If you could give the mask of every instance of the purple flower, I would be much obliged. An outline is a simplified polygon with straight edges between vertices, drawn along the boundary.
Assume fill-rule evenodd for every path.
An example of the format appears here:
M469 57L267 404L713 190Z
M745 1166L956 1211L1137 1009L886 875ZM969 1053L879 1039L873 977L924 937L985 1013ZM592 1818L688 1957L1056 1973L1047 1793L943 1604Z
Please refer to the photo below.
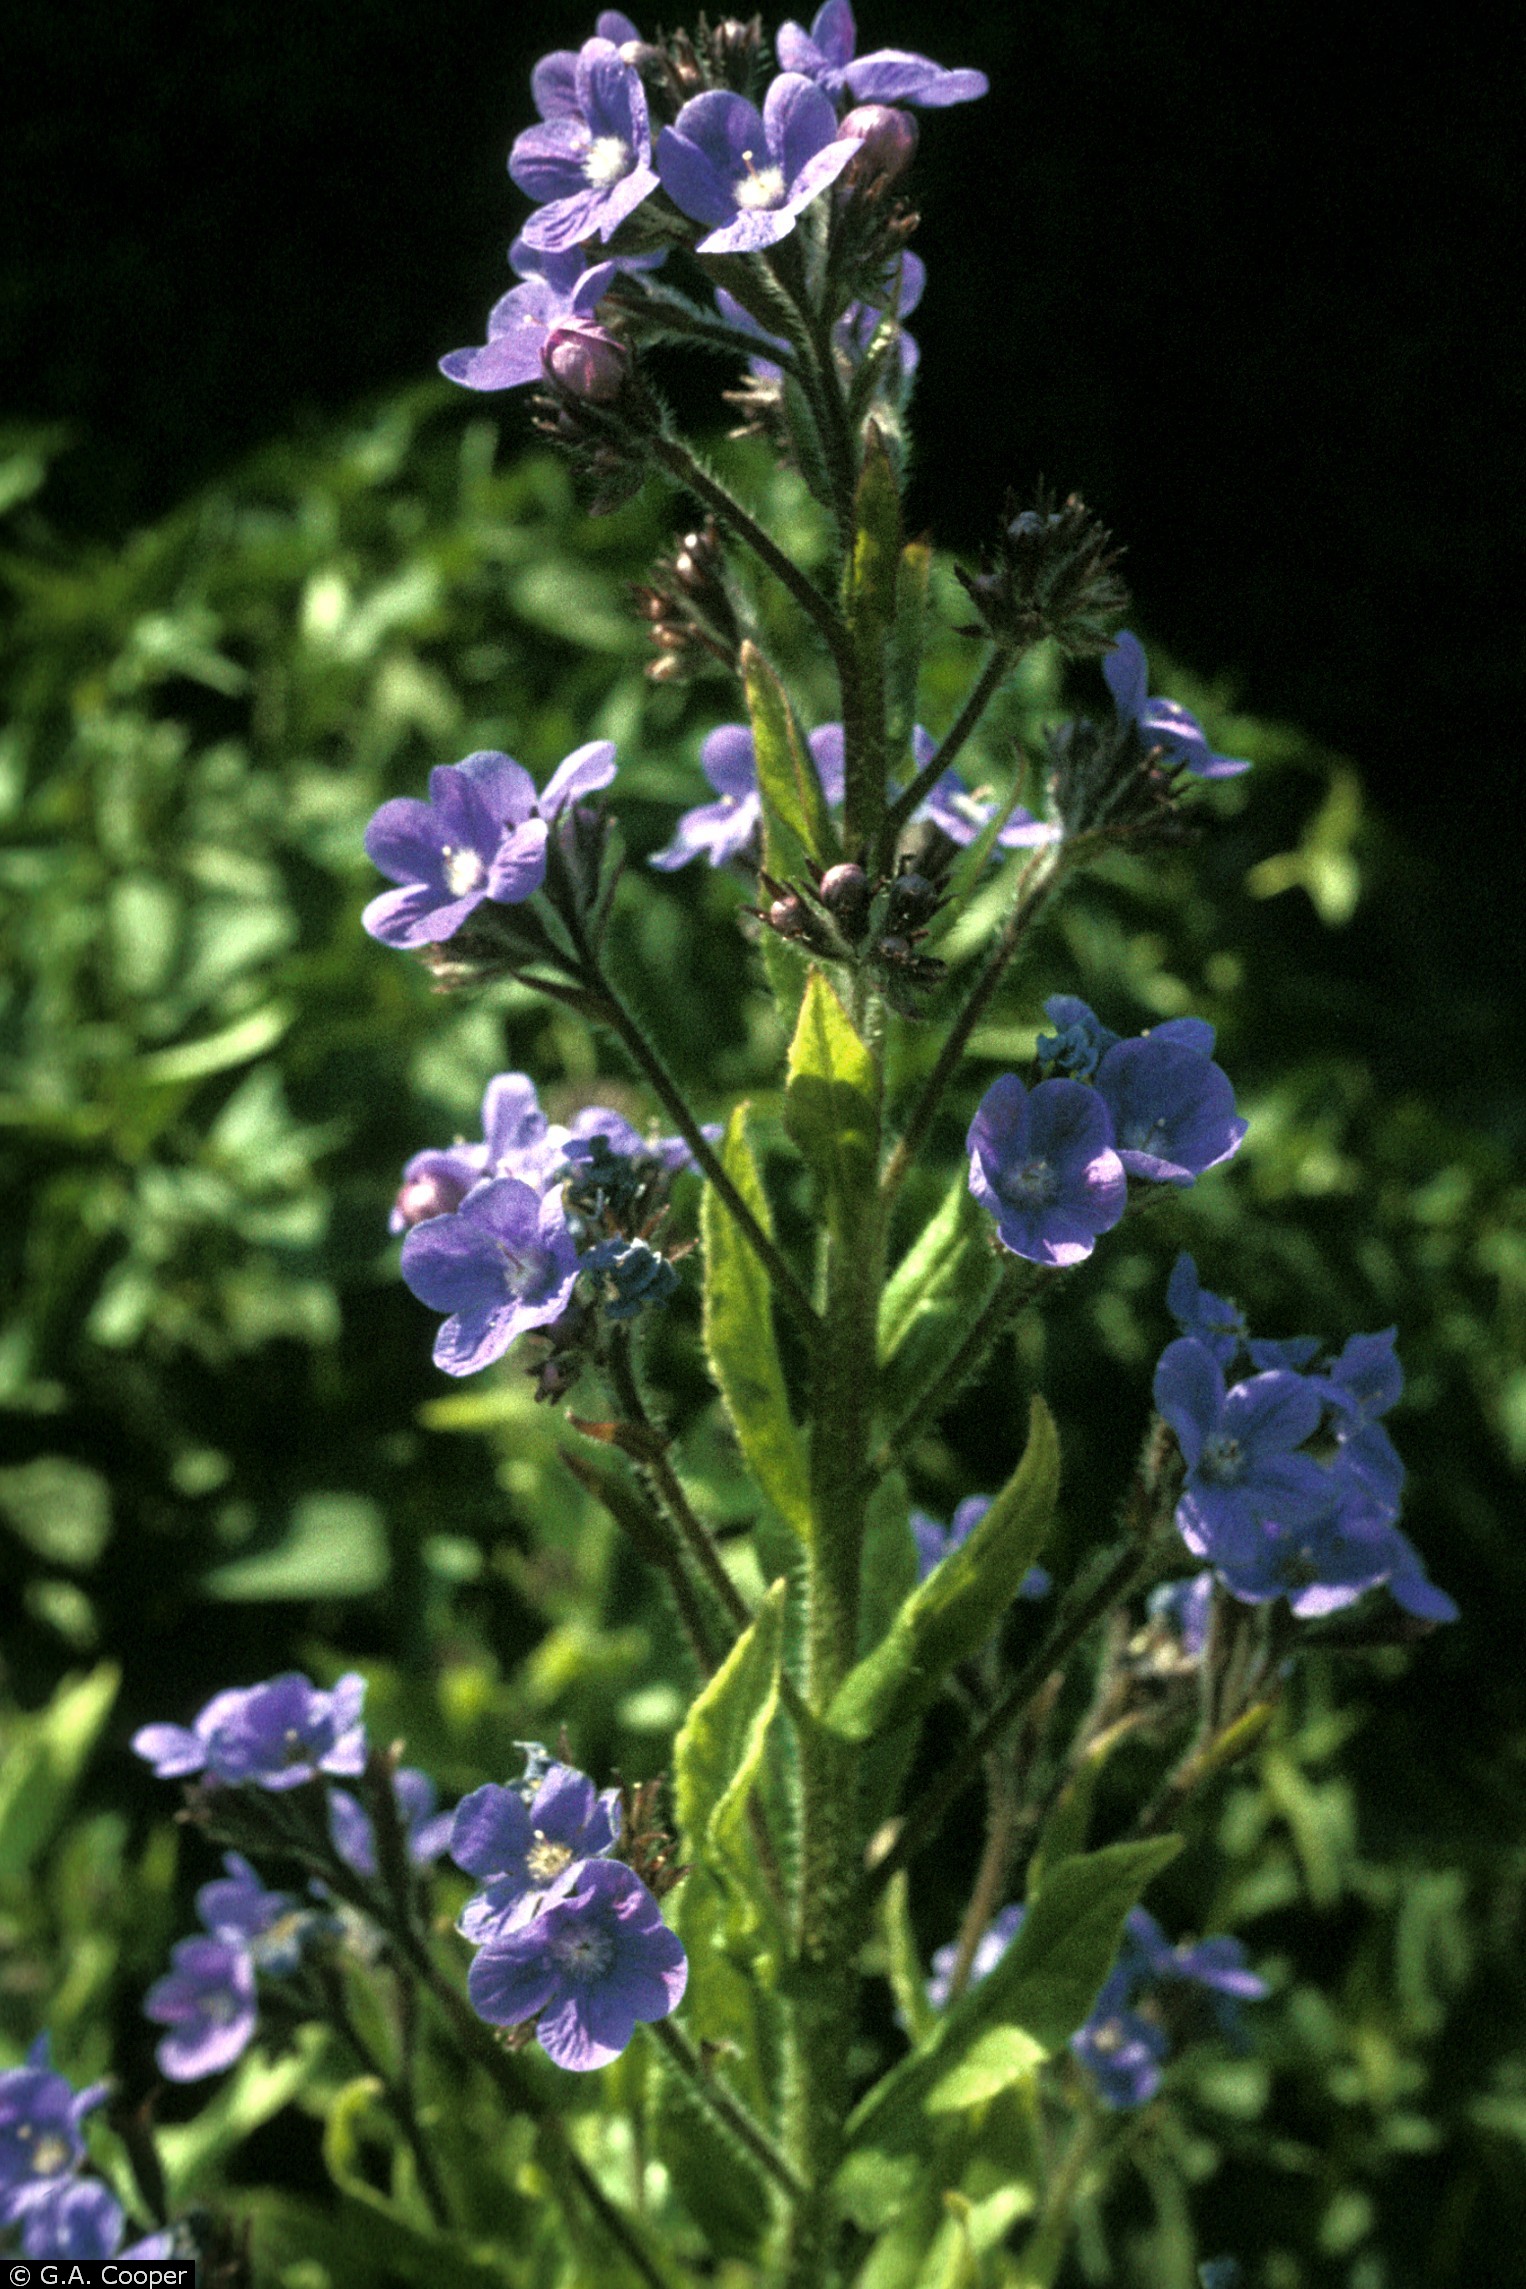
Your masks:
M1243 1602L1261 1603L1286 1595L1292 1613L1300 1619L1320 1618L1354 1603L1365 1591L1385 1585L1400 1608L1431 1624L1457 1619L1455 1602L1430 1582L1416 1552L1385 1510L1341 1485L1338 1473L1331 1471L1326 1506L1314 1519L1273 1528L1260 1539L1215 1560L1227 1589Z
M1249 761L1220 756L1212 752L1200 723L1187 709L1165 698L1149 699L1146 655L1136 636L1127 630L1121 631L1103 665L1103 674L1113 698L1120 723L1133 723L1147 749L1159 749L1168 765L1182 765L1191 776L1211 780L1240 774L1251 768Z
M986 795L973 795L958 772L950 768L941 774L913 815L916 820L931 820L954 844L964 847L974 842L996 815L1000 806ZM996 836L996 847L1003 849L1036 847L1058 839L1059 829L1035 818L1025 808L1015 807ZM913 729L913 758L919 772L932 762L938 745L919 724Z
M155 2048L160 2069L170 2081L189 2082L220 2072L235 2062L252 2041L256 2026L255 1979L250 1954L238 1941L196 1936L180 1942L171 1950L172 1969L152 1986L144 2000L144 2015L170 2029Z
M740 95L715 89L691 99L659 137L655 159L664 190L685 215L709 228L696 250L700 254L756 253L789 235L799 214L836 179L861 147L857 138L840 138L832 102L807 78L786 70L768 88L762 112Z
M197 1913L206 1931L216 1938L247 1945L294 1912L297 1903L290 1894L266 1890L257 1872L244 1856L231 1851L224 1855L225 1876L199 1887L196 1896Z
M897 50L881 50L855 60L856 28L849 0L827 0L815 16L808 35L797 22L782 25L776 43L779 62L786 72L806 75L836 100L846 93L859 103L909 104L938 109L986 95L989 84L984 74L974 69L948 70L920 55Z
M687 1980L687 1961L679 1939L664 1923L656 1900L630 1868L614 1860L592 1859L584 1862L571 1889L553 1900L528 1923L496 1936L480 1950L468 1973L468 1995L477 2014L490 2024L513 2025L538 2017L537 2037L550 2059L567 2070L584 2071L608 2064L627 2046L636 2025L668 2016L682 1998Z
M1014 1075L998 1078L983 1098L967 1133L971 1192L995 1216L999 1240L1009 1251L1030 1261L1055 1267L1078 1263L1092 1252L1097 1237L1118 1223L1127 1205L1127 1179L1112 1144L1108 1112L1098 1094L1078 1082L1060 1079L1041 1082L1030 1094Z
M1110 1982L1086 2023L1070 2039L1070 2051L1087 2073L1100 2099L1109 2109L1122 2110L1147 2103L1159 2089L1169 2051L1169 2041L1162 2027L1109 1995Z
M437 1792L433 1779L421 1771L404 1767L393 1775L393 1793L410 1860L417 1867L428 1867L448 1849L454 1815L436 1812ZM347 1790L331 1790L328 1802L330 1834L339 1857L356 1873L372 1878L377 1872L375 1836L371 1818L359 1800Z
M270 1682L218 1694L198 1715L190 1729L164 1724L142 1727L132 1738L133 1751L153 1764L157 1778L183 1777L205 1770L216 1780L233 1785L248 1781L274 1791L295 1787L322 1772L348 1776L362 1770L367 1749L360 1717L366 1682L358 1673L345 1673L330 1692L319 1691L302 1673L285 1673Z
M1187 1336L1170 1343L1157 1366L1154 1384L1155 1404L1175 1433L1188 1471L1175 1519L1188 1548L1217 1567L1230 1586L1263 1563L1271 1531L1312 1525L1327 1505L1330 1482L1320 1465L1296 1451L1317 1430L1323 1410L1319 1392L1310 1382L1287 1370L1270 1370L1226 1389L1223 1369L1201 1342Z
M84 2116L107 2096L106 2084L95 2084L77 2094L64 2076L51 2070L47 2035L33 2043L25 2066L0 2072L0 2224L18 2215L17 2205L28 2189L63 2178L76 2169L86 2152L79 2126Z
M469 1794L456 1809L449 1844L450 1856L467 1872L485 1880L486 1889L469 1900L457 1926L468 1939L479 1945L529 1920L543 1896L575 1874L578 1864L610 1852L620 1833L620 1801L616 1790L597 1793L588 1777L562 1764L551 1764L527 1801L523 1789L488 1783Z
M114 2255L119 2249L124 2228L123 2209L105 2185L94 2179L68 2177L35 2181L18 2192L5 2222L20 2226L21 2255L33 2259L100 2260Z
M541 118L547 120L563 116L580 116L576 81L580 54L575 50L559 50L549 54L535 66L531 76L532 95ZM640 43L639 31L629 18L618 11L605 10L596 19L595 36L619 47Z
M649 111L640 78L611 41L595 37L584 43L576 62L570 92L558 81L551 113L516 139L509 162L510 176L540 209L525 224L523 236L528 245L555 252L570 250L596 234L604 241L659 185L651 166ZM536 90L544 103L550 88L544 79Z
M1160 1028L1138 1039L1119 1041L1102 1055L1094 1081L1112 1116L1114 1145L1127 1173L1151 1182L1188 1186L1202 1173L1236 1153L1249 1125L1234 1112L1233 1087L1221 1068L1188 1042Z
M704 740L700 753L701 766L720 800L683 813L670 843L648 861L652 866L669 872L704 854L713 868L750 852L760 832L762 812L752 731L743 724L717 726ZM810 733L807 739L828 805L839 804L843 799L844 767L841 725L825 725Z
M1167 1285L1166 1306L1184 1334L1198 1340L1222 1368L1229 1368L1246 1337L1246 1324L1243 1312L1233 1302L1202 1289L1193 1257L1184 1252L1177 1257ZM1285 1363L1256 1361L1256 1365Z
M514 1178L492 1179L479 1186L456 1213L413 1227L403 1242L401 1269L406 1284L425 1304L448 1315L437 1336L433 1353L435 1364L456 1377L478 1371L502 1355L519 1334L557 1318L570 1301L578 1269L577 1252L558 1191L544 1195Z
M537 812L534 783L520 765L501 753L479 750L458 765L437 767L430 772L428 801L399 797L380 806L366 830L365 849L380 871L402 886L371 900L362 917L365 930L385 944L406 949L449 939L485 898L504 905L524 902L541 886L545 871L546 820Z
M650 266L650 258L628 258L586 267L579 252L556 253L532 246L521 236L510 249L510 263L523 282L502 296L489 314L486 344L454 351L439 360L440 372L461 385L480 392L498 391L541 381L548 340L559 327L589 321L615 275L623 269Z
M991 1496L973 1496L965 1499L956 1507L950 1524L946 1527L926 1512L914 1507L910 1513L910 1523L918 1554L918 1581L923 1581L948 1554L963 1543L991 1506ZM1023 1600L1038 1600L1048 1595L1053 1579L1044 1567L1034 1566L1027 1571L1016 1593Z
M1391 1328L1378 1334L1351 1336L1338 1357L1324 1370L1323 1381L1332 1402L1332 1421L1342 1476L1391 1517L1398 1516L1405 1469L1389 1435L1378 1418L1391 1409L1403 1392L1403 1371L1395 1352L1396 1329Z

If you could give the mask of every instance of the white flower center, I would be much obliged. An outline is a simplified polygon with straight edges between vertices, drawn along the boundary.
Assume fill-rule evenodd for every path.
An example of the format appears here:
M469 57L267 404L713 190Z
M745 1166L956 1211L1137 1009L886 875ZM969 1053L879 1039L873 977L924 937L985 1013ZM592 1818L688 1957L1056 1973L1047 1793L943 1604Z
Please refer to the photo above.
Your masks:
M584 176L593 187L605 188L624 178L630 172L634 162L631 148L621 137L609 135L596 138L592 141L583 165Z
M1205 1440L1198 1468L1200 1477L1222 1484L1233 1483L1244 1475L1245 1463L1239 1440L1222 1433Z
M568 1845L547 1838L542 1831L535 1830L533 1842L526 1856L526 1870L538 1883L549 1883L569 1865L574 1855Z
M734 197L741 210L760 210L776 208L782 203L785 195L785 183L782 169L776 166L759 169L754 166L754 154L744 151L742 157L746 172L734 184Z
M442 848L443 870L447 886L455 897L463 897L482 886L486 879L487 869L478 854L469 848L457 848L447 845Z
M552 1941L550 1950L566 1976L575 1980L591 1982L600 1978L607 1972L613 1960L615 1950L613 1935L601 1930L584 1926L561 1934Z
M1105 2056L1110 2055L1121 2048L1125 2039L1125 2032L1120 2020L1112 2018L1104 2022L1093 2031L1091 2039L1093 2049Z
M1160 1156L1167 1140L1167 1124L1163 1117L1148 1122L1140 1117L1124 1125L1120 1141L1124 1149L1148 1152Z
M31 2152L30 2167L36 2175L46 2177L57 2176L68 2168L71 2158L71 2151L67 2141L56 2135L44 2135L37 2143Z
M1029 1161L1003 1174L996 1185L1000 1195L1011 1205L1022 1208L1050 1206L1058 1197L1059 1179L1049 1159L1040 1157Z

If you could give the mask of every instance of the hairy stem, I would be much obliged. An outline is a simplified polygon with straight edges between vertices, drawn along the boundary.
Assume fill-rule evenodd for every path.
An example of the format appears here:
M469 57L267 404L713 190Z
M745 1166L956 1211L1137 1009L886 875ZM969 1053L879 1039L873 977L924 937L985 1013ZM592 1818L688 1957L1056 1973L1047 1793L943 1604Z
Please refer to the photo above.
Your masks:
M708 2071L698 2051L671 2018L650 2023L648 2031L704 2103L792 2200L803 2200L809 2189L780 2147L719 2078Z
M903 1460L924 1430L936 1422L979 1370L1005 1327L1028 1303L1047 1276L1047 1268L1009 1258L1003 1263L996 1282L953 1355L897 1422L876 1456L876 1470L887 1472Z
M892 841L945 770L953 765L1016 658L1011 646L996 645L954 723L930 761L889 808L883 824L883 845L880 855L881 866L887 865Z
M714 1538L694 1510L667 1456L667 1442L649 1413L639 1387L629 1332L621 1327L610 1332L608 1364L613 1392L628 1424L639 1435L629 1448L654 1500L670 1520L683 1547L740 1634L753 1620L746 1602L727 1571Z

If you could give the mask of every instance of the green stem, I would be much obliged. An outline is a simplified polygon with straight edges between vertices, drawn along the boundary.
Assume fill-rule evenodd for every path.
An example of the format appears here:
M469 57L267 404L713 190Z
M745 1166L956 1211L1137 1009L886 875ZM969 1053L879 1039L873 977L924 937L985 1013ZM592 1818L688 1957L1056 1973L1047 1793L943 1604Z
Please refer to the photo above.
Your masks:
M648 2034L662 2048L698 2097L794 2202L803 2199L810 2190L766 2130L716 2076L708 2072L701 2057L680 2027L670 2018L650 2023Z
M856 460L846 404L827 326L810 296L799 241L793 235L779 243L769 256L769 266L797 321L791 329L805 354L800 360L800 376L809 401L833 492L833 510L843 551L851 552L855 530L854 503Z
M887 811L883 829L885 847L880 854L882 867L888 860L889 845L944 771L953 765L1015 659L1013 647L997 644L954 723L934 755Z
M951 2005L966 1990L979 1943L998 1910L1009 1872L1017 1836L1019 1805L1006 1762L995 1754L986 1760L987 1798L987 1831L982 1857L958 1936L946 2002Z
M405 2081L393 2079L359 2030L347 2005L338 1971L331 1968L323 1981L326 2012L366 2071L381 2085L383 2093L412 2153L422 2191L434 2223L445 2230L451 2226L449 2206L414 2107L412 2094ZM399 1993L407 1994L406 1982L399 1978Z
M941 1051L881 1179L884 1196L891 1199L907 1174L941 1104L945 1092L961 1062L970 1037L996 991L1025 934L1058 881L1067 862L1063 845L1051 845L1037 852L1024 869L1014 903L996 943L947 1036Z
M660 434L647 442L655 460L700 500L740 539L782 584L819 631L840 673L856 674L847 629L832 602L785 553L764 528L680 440Z
M745 1238L767 1272L775 1293L784 1299L811 1337L820 1332L820 1320L803 1286L738 1191L682 1094L634 1015L625 1006L601 966L592 945L580 928L579 954L589 984L594 987L601 1005L600 1015L620 1039L666 1109L697 1162L722 1199Z
M640 1453L633 1457L658 1507L669 1518L687 1555L706 1581L739 1634L749 1627L754 1617L728 1572L713 1537L694 1510L667 1456L665 1439L648 1412L637 1379L629 1330L612 1329L608 1347L608 1363L613 1391L629 1426L638 1433Z

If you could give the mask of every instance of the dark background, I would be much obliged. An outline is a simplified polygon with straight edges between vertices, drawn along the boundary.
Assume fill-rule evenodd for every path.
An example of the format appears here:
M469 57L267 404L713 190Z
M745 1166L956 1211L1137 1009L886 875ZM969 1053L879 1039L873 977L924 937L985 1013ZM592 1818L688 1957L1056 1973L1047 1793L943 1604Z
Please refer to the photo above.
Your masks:
M1012 12L966 0L865 0L859 45L905 44L990 74L988 101L926 119L917 187L932 282L915 328L925 347L915 518L958 547L978 546L1006 483L1078 486L1128 543L1139 620L1199 671L1232 670L1251 709L1293 720L1358 757L1376 799L1434 849L1464 830L1477 858L1468 907L1491 930L1513 924L1514 847L1498 830L1517 758L1521 371L1510 332L1512 139L1522 95L1520 26L1487 9L1437 23L1361 11L1225 8L1216 0L1060 0ZM512 135L532 118L525 79L534 55L590 31L594 7L492 0L134 0L129 7L11 0L9 82L23 115L4 139L4 409L69 421L76 441L49 498L73 530L111 533L154 513L272 433L428 371L441 351L479 338L523 204L502 170ZM525 435L522 405L505 401L508 435Z

